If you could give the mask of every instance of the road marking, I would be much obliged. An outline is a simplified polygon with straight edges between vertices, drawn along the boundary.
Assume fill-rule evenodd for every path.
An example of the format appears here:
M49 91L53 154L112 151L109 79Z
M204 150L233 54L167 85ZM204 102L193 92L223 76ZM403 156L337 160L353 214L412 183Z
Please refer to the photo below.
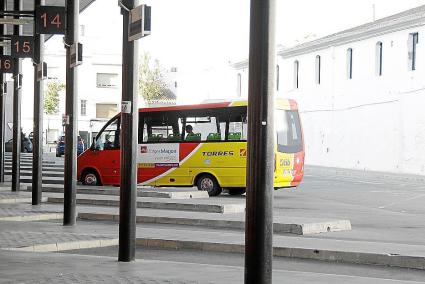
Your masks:
M397 202L394 202L383 206L377 207L380 209L384 209L391 206L399 204L404 202L409 201L423 197L425 197L425 194L423 194L410 198Z

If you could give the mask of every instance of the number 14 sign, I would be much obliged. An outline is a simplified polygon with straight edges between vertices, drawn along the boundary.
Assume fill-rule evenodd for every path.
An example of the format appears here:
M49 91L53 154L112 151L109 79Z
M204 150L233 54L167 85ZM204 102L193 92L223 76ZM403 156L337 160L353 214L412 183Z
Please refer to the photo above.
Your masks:
M35 10L35 30L36 34L65 34L66 28L66 12L65 7L53 6L38 6Z

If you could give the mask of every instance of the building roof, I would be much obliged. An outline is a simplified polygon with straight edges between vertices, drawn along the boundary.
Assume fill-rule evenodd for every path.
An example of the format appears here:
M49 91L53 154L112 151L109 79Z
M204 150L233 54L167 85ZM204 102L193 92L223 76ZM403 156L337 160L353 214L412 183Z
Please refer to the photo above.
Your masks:
M389 33L425 25L425 4L406 11L393 15L359 26L349 29L312 41L308 42L289 48L283 48L277 53L284 58L291 57L334 46L340 45L373 37Z
M378 20L333 34L289 48L282 48L278 51L278 55L284 58L296 56L327 48L333 46L337 46L389 33L416 27L425 25L425 4L406 11L383 18ZM241 61L231 64L232 68L239 69L246 68L248 65L248 59L246 59Z
M23 5L22 10L29 11L33 11L34 9L34 0L23 0ZM65 6L65 1L67 0L45 0L45 5L48 6ZM80 0L80 13L94 2L96 0ZM33 35L33 24L28 24L23 26L23 35ZM6 2L8 12L9 11L13 10L14 4L13 6L14 0L8 0ZM6 25L6 29L5 34L12 34L13 32L13 27L10 25ZM46 39L50 38L46 36Z

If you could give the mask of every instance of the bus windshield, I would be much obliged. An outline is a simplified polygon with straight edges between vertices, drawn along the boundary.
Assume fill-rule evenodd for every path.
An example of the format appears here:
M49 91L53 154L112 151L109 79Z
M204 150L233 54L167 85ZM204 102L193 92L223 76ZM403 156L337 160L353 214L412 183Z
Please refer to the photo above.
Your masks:
M295 153L303 150L302 135L300 121L298 113L296 110L284 110L276 109L275 112L275 126L277 134L277 151L283 153Z

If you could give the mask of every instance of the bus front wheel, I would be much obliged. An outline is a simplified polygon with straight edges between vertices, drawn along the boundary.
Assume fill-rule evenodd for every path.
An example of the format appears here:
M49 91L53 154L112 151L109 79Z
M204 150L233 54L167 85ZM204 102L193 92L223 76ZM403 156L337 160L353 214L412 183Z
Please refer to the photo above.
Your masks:
M100 185L100 180L98 174L93 170L85 170L82 176L82 181L83 185L87 185L94 186Z
M219 195L222 191L222 189L215 178L211 175L207 174L203 174L198 178L197 183L198 190L204 191L208 191L209 196L215 196Z

